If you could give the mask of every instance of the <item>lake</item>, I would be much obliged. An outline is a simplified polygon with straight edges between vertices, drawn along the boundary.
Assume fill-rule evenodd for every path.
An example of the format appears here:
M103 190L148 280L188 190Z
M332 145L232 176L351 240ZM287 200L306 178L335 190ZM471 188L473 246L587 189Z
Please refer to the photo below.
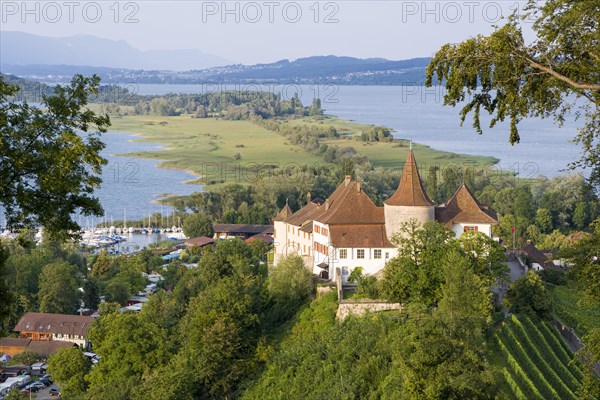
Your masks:
M156 160L117 156L119 154L142 151L153 151L162 147L161 144L133 141L139 138L133 134L120 132L106 132L102 137L106 147L102 153L109 163L103 168L103 182L101 188L96 192L104 208L106 221L122 221L125 215L128 220L148 218L149 213L159 212L165 215L172 213L172 208L153 203L165 194L187 195L202 189L202 185L192 185L184 182L196 179L194 175L184 171L161 168L157 167L160 161ZM98 219L82 218L81 226L90 226L101 221Z

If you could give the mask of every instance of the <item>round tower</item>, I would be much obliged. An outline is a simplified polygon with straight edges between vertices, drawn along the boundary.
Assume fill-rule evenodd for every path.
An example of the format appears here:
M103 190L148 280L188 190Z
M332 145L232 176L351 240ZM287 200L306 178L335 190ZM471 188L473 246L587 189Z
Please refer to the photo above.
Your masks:
M411 149L408 154L404 167L398 188L391 197L384 202L384 210L386 233L389 240L400 230L401 225L411 219L415 219L422 224L435 219L435 205L427 195L422 185L414 155Z

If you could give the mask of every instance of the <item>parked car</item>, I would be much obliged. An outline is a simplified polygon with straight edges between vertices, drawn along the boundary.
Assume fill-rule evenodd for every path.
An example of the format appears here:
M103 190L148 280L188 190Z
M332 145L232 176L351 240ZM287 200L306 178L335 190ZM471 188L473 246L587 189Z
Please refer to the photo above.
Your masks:
M50 396L55 397L60 397L61 395L59 389L54 387L55 388L51 388L49 392Z
M53 383L47 378L43 378L43 377L39 379L38 382L42 383L45 387L49 386Z
M39 379L42 380L47 380L49 383L50 384L54 383L53 382L52 378L50 374L46 374L44 375Z

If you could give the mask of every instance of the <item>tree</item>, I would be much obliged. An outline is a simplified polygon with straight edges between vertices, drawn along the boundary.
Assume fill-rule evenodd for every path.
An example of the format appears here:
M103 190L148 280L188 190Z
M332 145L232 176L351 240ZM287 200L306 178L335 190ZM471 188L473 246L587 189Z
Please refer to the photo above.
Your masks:
M454 324L450 324L435 312L431 317L411 323L409 333L403 337L399 344L401 353L400 369L397 373L404 379L399 394L388 396L388 398L423 399L493 399L498 389L498 378L494 374L495 369L487 360L486 345L480 330L471 329L471 325L462 324L460 318Z
M212 220L206 214L200 213L196 213L187 216L184 221L183 227L183 231L185 235L189 238L204 236L212 237L213 231Z
M85 282L83 286L83 291L82 300L86 307L92 309L97 309L99 301L99 297L100 295L98 285L96 281L92 278L88 278Z
M492 307L490 286L473 271L471 260L459 251L455 249L450 251L442 261L442 265L444 272L444 283L441 290L441 298L437 309L439 313L454 321L469 319L473 325L481 327L491 316L491 311Z
M293 254L284 258L274 267L270 268L268 283L269 292L274 300L279 306L281 311L285 311L283 316L288 316L294 313L298 306L302 304L312 292L313 288L311 273L305 265L301 256Z
M550 0L543 2L529 0L522 15L513 14L505 25L498 28L489 36L479 35L458 44L445 44L433 57L426 71L426 85L431 86L435 78L440 83L444 82L446 89L444 104L454 106L468 98L460 113L461 123L472 112L474 128L481 134L480 113L482 109L491 115L490 128L508 118L510 122L510 144L519 143L518 123L524 118L554 116L559 125L572 107L579 107L578 113L586 119L575 140L583 146L583 157L572 165L592 168L590 180L596 186L600 181L600 143L597 139L600 129L600 45L598 38L597 16L600 11L600 0ZM534 19L533 29L537 37L532 43L526 43L522 33L521 25ZM575 103L575 98L584 100Z
M88 377L90 388L91 398L112 398L102 394L110 390L114 385L119 386L122 394L114 393L113 398L129 399L129 394L139 383L144 372L168 362L173 343L166 330L158 321L150 321L143 316L143 312L138 314L129 312L122 313L116 312L104 315L94 323L89 333L89 339L93 346L94 350L101 358L101 362L94 366Z
M434 202L437 202L439 198L438 193L438 176L439 166L433 165L428 167L426 181L426 186L427 192Z
M451 240L453 233L436 222L427 222L422 226L415 220L410 220L401 226L399 233L393 239L398 246L398 255L387 263L383 271L383 277L381 281L381 295L391 301L404 303L409 302L421 303L430 306L436 304L440 297L440 286L443 280L442 270L439 266L439 262L452 247L456 246L456 242Z
M598 304L600 300L600 256L600 220L598 219L591 224L592 234L578 241L575 245L562 251L561 254L572 266L568 273L580 286L586 295L579 301L589 304ZM600 327L594 327L583 339L586 345L580 352L581 358L584 362L584 376L582 390L577 394L586 399L594 399L600 397L600 383L595 371L597 363L600 362Z
M553 226L552 219L552 215L548 209L544 208L539 208L536 213L535 221L541 232L542 233L548 233L552 230Z
M256 310L254 286L258 281L254 278L233 276L222 278L207 288L190 301L187 314L182 321L182 331L187 332L181 349L188 362L189 379L196 383L196 392L206 397L225 398L236 386L237 382L254 367L252 362L258 337L257 331L259 320Z
M12 362L25 365L30 365L37 361L42 359L42 357L37 353L33 351L29 350L25 350L21 352L16 354L11 358Z
M78 347L68 347L60 349L48 359L48 371L52 376L53 380L58 384L62 392L65 397L72 397L84 394L87 388L86 375L91 370L91 362L82 352Z
M23 392L17 387L15 387L9 391L3 399L6 400L28 400L29 398L30 397Z
M582 201L577 203L572 217L574 226L579 229L585 229L588 224L588 207L586 203Z
M546 290L543 282L539 275L530 270L521 278L517 280L510 286L504 299L504 303L508 310L513 313L526 315L536 319L547 319L551 317L551 312L552 306L550 297Z
M93 192L101 183L101 168L107 161L99 155L104 146L100 139L100 133L105 132L110 123L108 116L99 116L86 107L89 94L98 93L100 77L94 76L88 79L76 74L68 87L57 85L52 96L43 97L42 107L33 107L24 102L14 102L8 100L18 93L18 87L4 83L4 78L0 76L0 135L3 139L0 145L0 202L4 207L8 226L42 225L50 235L64 236L69 232L79 232L80 228L70 216L78 212L87 215L102 215L102 208L98 199L92 196Z
M45 266L40 277L39 292L40 312L72 314L79 307L80 295L78 289L78 283L75 274L75 268L70 264L63 262L55 262Z
M508 281L510 271L508 266L502 262L505 258L504 249L494 240L482 232L475 232L471 231L463 233L457 240L460 247L470 261L473 271L482 281L488 285L492 285L498 283L498 281Z
M131 295L128 284L118 279L114 279L109 282L106 288L105 292L106 296L109 301L115 302L121 305L125 305L129 299Z

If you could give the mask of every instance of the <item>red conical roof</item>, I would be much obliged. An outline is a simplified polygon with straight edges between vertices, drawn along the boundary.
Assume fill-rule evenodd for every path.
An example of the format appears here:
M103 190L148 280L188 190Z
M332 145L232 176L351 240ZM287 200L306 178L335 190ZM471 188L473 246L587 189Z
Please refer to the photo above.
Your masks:
M433 206L434 204L427 195L422 185L413 151L409 151L404 167L398 188L391 197L384 202L386 205L393 206Z

